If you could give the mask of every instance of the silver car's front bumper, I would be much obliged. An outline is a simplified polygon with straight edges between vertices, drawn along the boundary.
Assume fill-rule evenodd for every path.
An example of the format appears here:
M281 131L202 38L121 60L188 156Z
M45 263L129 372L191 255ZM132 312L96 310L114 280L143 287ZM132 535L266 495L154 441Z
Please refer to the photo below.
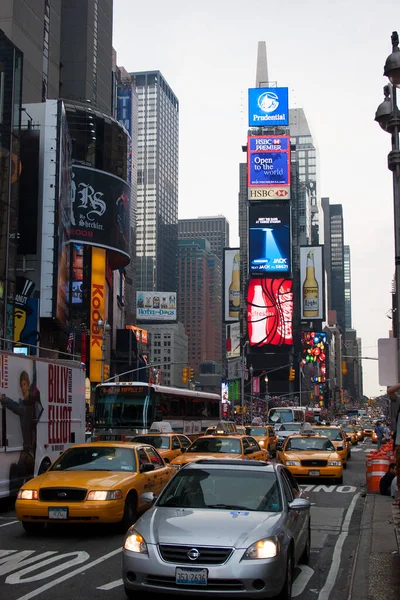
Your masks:
M123 550L122 559L122 568L124 585L129 589L144 592L178 594L194 596L218 596L222 597L243 596L251 598L271 598L279 594L285 582L287 558L284 552L272 559L264 559L242 560L245 550L235 550L226 563L221 565L181 564L177 564L164 561L161 557L157 546L148 544L148 555ZM206 568L208 572L208 582L207 586L175 584L175 571L177 566L184 568Z

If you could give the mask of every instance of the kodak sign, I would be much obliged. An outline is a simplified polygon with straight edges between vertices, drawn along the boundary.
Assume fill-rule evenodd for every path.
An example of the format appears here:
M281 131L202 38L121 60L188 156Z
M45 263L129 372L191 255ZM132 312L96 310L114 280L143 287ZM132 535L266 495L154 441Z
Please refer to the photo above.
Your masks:
M93 382L101 382L102 358L102 348L103 332L99 328L97 324L100 319L104 321L106 317L106 282L105 278L106 266L106 254L105 250L96 247L92 247L91 284L90 307L90 380Z

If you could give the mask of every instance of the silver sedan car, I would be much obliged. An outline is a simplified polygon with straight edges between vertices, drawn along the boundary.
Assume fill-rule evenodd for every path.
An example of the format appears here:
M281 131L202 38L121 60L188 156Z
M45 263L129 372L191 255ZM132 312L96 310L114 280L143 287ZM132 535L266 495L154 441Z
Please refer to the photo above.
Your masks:
M184 466L170 481L156 500L150 491L142 495L142 499L154 504L127 532L123 548L122 567L125 591L128 598L137 598L137 592L161 593L177 595L264 598L291 599L293 571L298 562L308 562L310 551L310 503L302 494L296 481L284 466L249 460L204 459Z

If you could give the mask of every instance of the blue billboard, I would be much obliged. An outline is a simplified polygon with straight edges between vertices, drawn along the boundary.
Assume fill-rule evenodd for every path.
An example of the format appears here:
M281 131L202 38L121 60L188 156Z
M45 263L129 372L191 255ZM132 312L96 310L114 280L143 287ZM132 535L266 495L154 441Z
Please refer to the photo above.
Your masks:
M251 275L260 275L266 273L290 273L291 269L290 210L290 205L272 205L263 203L249 206L249 270Z
M262 187L269 186L290 186L290 138L286 136L267 137L264 136L260 137L248 137L248 188L258 186Z
M288 88L251 88L248 95L249 123L249 127L264 127L285 126L289 124Z

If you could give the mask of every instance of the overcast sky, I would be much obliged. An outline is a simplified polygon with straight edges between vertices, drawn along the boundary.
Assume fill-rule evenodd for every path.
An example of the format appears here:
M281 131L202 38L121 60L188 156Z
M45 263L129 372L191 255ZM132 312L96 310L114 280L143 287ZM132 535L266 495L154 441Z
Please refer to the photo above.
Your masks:
M377 338L388 337L394 257L392 174L387 170L387 155L390 150L390 137L374 121L375 110L383 98L383 65L391 50L390 36L393 30L400 30L400 0L279 0L200 0L155 0L146 3L129 0L114 0L114 46L117 51L118 63L129 71L160 70L180 101L180 143L179 218L186 218L223 214L230 222L231 246L238 245L238 164L246 159L240 148L246 142L247 122L247 89L255 85L257 41L267 41L269 79L289 88L290 108L303 107L319 151L319 196L329 196L331 203L341 203L344 209L345 241L351 248L353 326L362 340L364 357L377 357ZM364 360L364 393L371 396L380 394L377 361Z

